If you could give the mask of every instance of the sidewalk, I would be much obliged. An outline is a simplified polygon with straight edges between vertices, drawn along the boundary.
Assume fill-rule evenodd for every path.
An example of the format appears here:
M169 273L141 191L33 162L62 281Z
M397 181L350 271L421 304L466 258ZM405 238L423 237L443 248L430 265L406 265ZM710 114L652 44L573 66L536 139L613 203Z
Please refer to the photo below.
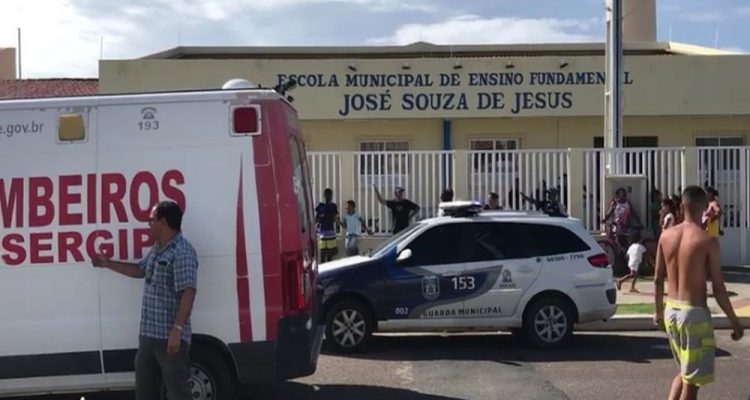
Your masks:
M723 267L723 272L729 297L735 311L745 328L750 328L750 266ZM655 330L653 323L653 314L626 314L618 313L606 322L598 322L579 325L576 329L582 331L614 331L637 330ZM641 293L630 293L630 281L624 283L622 288L617 295L617 305L654 305L654 290L653 277L644 277L638 280L636 288ZM725 315L713 297L710 281L707 286L709 296L708 305L712 312L714 325L718 329L729 329L729 323Z

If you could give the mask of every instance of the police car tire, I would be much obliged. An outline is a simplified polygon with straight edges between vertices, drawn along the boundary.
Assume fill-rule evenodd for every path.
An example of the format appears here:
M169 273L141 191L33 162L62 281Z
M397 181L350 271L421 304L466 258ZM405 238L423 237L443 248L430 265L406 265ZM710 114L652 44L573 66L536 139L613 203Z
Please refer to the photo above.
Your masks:
M238 385L233 372L230 368L226 361L218 351L214 351L203 346L196 346L191 349L190 354L190 362L191 378L195 373L196 369L200 370L210 382L212 390L209 399L216 400L235 400L238 396Z
M326 316L325 331L325 339L329 347L334 351L340 353L350 353L358 351L364 347L372 335L373 329L373 316L367 307L359 301L347 299L337 302L331 307ZM354 311L359 314L364 322L364 334L359 342L352 346L344 346L338 343L333 334L333 328L334 320L338 314L346 310Z
M523 334L527 342L534 347L542 349L553 349L561 347L568 343L572 336L574 325L573 313L568 305L564 300L554 296L547 296L537 300L529 306L524 314L523 323ZM561 338L553 342L543 340L536 331L534 324L538 315L543 309L545 313L555 309L563 312L566 325L565 330Z

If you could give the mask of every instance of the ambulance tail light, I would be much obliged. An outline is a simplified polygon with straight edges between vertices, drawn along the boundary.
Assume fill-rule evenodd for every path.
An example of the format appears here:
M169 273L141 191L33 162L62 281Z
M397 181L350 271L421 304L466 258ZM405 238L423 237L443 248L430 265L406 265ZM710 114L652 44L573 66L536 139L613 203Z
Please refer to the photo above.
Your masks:
M244 136L259 135L261 131L260 107L256 105L244 105L242 106L237 106L232 108L231 113L231 133L235 136Z
M305 307L305 276L303 255L301 251L284 253L282 258L283 264L282 284L284 297L284 315L298 315Z
M588 259L591 266L595 268L606 268L610 265L609 260L607 255L603 253L588 257Z

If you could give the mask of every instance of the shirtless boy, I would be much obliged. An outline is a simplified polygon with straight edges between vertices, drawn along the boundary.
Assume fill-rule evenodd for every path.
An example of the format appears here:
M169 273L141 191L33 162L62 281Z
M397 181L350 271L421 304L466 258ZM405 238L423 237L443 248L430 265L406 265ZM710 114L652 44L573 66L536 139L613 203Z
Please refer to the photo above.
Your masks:
M743 335L743 330L729 300L720 267L719 257L720 253L717 239L708 235L702 227L702 216L707 204L706 194L701 187L691 186L683 191L681 202L685 222L663 232L658 242L655 278L655 295L656 313L653 319L658 326L663 326L668 336L671 349L681 371L673 380L669 400L697 399L698 388L714 381L715 344L711 314L707 306L707 280L711 280L714 297L731 322L733 330L731 337L737 342ZM666 278L668 286L666 308L664 302L664 282Z

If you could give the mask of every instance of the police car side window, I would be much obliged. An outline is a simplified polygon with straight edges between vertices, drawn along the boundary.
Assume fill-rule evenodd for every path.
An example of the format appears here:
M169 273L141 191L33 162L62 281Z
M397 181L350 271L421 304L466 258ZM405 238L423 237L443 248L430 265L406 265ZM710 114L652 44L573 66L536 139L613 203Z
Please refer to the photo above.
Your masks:
M519 229L518 224L489 222L487 223L480 223L468 224L465 228L461 237L461 257L464 262L476 262L525 258L531 257L531 251L523 231Z
M416 238L406 247L412 251L412 256L400 265L404 267L411 267L433 265L450 264L464 262L459 258L458 243L456 238L461 237L461 224L446 224L435 226L424 232Z
M546 256L588 251L590 247L574 233L562 226L539 224L526 224L526 232L530 240L534 240L535 253L531 256Z

